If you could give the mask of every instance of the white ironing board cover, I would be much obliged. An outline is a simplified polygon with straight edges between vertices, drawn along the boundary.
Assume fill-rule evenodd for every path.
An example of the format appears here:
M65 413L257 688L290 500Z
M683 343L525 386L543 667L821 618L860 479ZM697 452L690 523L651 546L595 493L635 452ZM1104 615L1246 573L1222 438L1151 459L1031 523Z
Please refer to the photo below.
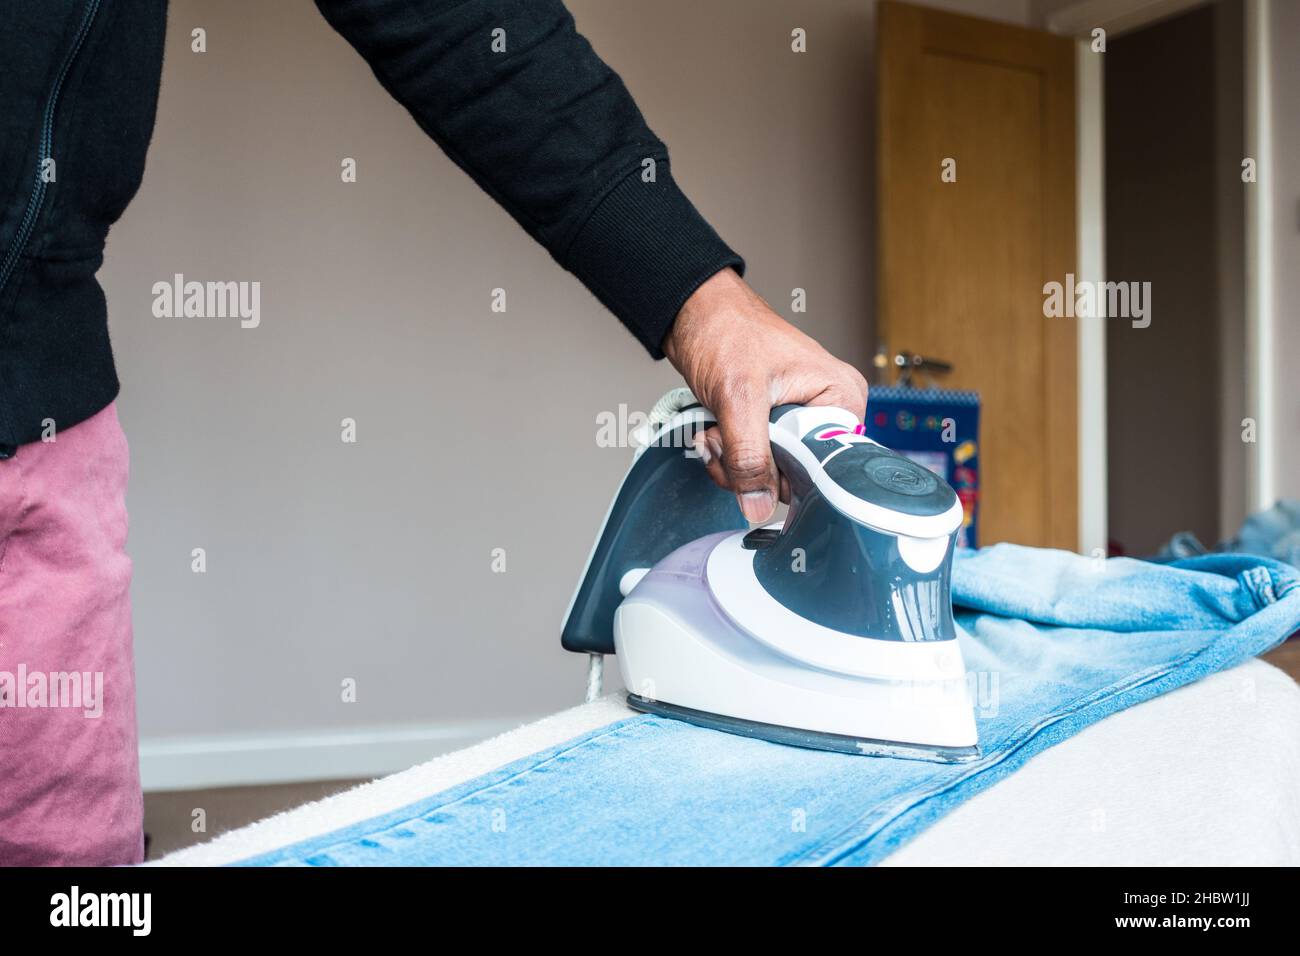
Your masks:
M1300 685L1271 665L1255 660L1115 714L1033 758L1023 769L966 802L891 856L884 865L1300 865ZM170 854L155 865L223 865L401 808L503 765L631 714L618 697L608 697L549 716L465 749L221 835L208 842Z

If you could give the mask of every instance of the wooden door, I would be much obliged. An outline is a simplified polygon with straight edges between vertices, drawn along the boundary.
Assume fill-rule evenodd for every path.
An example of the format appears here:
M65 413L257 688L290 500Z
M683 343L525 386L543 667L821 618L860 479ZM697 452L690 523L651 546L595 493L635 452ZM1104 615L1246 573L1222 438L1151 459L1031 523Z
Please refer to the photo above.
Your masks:
M894 2L877 6L879 341L892 352L905 349L953 362L955 370L942 380L947 387L978 390L982 399L980 449L980 544L1002 541L1075 549L1078 531L1076 320L1044 317L1044 284L1075 272L1075 118L1073 41L1044 33Z

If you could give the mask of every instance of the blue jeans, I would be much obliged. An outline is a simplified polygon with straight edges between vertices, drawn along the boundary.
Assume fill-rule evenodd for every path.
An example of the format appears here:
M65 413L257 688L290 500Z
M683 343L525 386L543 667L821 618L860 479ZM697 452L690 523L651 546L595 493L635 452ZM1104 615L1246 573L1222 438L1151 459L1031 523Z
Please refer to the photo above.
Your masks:
M395 812L246 861L254 865L605 864L859 865L876 863L962 802L1021 767L1032 756L1114 712L1258 655L1300 628L1300 572L1276 561L1220 553L1162 565L1127 559L1102 560L1005 544L959 555L954 568L954 601L976 707L982 758L960 766L810 751L733 736L643 714L630 717L514 763Z
M1241 553L1269 557L1300 568L1300 500L1280 500L1270 508L1250 515L1235 536L1217 545L1214 551ZM1175 534L1153 559L1161 562L1203 554L1208 550L1191 532L1183 531Z

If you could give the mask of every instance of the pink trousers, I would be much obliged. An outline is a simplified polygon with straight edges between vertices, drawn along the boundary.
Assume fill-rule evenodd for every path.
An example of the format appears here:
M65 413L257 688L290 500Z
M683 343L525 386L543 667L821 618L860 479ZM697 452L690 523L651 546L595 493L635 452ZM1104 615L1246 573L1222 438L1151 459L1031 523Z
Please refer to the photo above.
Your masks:
M87 420L57 433L54 441L22 445L11 459L0 460L0 865L125 864L142 860L142 798L139 781L129 587L132 564L125 552L128 448L113 405Z

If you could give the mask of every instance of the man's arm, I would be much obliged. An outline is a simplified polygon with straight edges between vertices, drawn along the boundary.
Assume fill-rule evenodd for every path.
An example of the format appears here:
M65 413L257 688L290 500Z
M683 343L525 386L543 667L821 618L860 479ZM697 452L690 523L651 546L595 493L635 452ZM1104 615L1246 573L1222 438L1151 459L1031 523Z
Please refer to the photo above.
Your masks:
M666 146L652 133L620 78L594 53L560 0L315 0L328 21L363 55L380 81L442 149L631 330L655 358L662 357L662 341L688 296L705 280L727 266L743 271L743 261L717 235L672 180Z
M779 483L767 440L767 411L777 403L838 404L862 416L867 386L861 375L775 314L740 278L744 263L718 236L673 182L665 145L651 132L621 80L594 53L560 0L315 0L325 17L366 59L381 82L438 145L631 330L656 359L666 354L699 398L718 416L720 427L699 439L711 476L735 492L749 520L765 522L775 508Z

